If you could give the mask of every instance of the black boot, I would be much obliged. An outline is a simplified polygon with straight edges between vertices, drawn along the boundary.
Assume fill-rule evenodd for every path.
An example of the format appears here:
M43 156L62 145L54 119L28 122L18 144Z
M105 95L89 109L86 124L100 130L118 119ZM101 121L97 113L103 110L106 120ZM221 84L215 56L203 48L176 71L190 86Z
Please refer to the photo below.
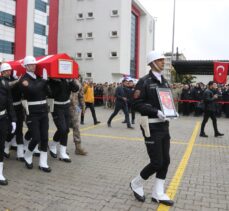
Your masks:
M224 134L217 132L215 133L215 137L224 136Z
M203 132L201 132L199 136L202 137L206 137L207 139L208 135L207 135Z
M83 125L84 125L84 116L81 115L81 119L80 124Z

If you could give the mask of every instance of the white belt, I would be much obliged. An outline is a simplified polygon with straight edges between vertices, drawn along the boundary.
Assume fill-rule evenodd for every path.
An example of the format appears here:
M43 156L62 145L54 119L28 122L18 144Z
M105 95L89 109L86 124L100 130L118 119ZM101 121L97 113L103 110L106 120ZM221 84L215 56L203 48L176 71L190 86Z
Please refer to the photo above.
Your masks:
M54 101L54 104L59 105L64 105L70 103L70 98L69 100L62 102L58 101Z
M45 104L48 102L45 100L41 100L43 101L32 101L28 102L29 107L31 105L40 105Z
M148 119L149 123L156 123L165 122L165 121L158 118L150 118Z
M13 102L13 105L16 106L22 104L22 102L20 101L16 102Z
M6 110L4 110L0 112L0 115L4 115L6 112Z

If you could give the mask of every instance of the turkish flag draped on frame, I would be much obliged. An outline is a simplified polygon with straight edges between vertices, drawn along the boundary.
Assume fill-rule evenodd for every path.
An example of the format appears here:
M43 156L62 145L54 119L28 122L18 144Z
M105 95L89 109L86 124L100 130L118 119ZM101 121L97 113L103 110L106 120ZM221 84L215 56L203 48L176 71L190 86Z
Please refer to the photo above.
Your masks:
M214 62L214 78L213 80L218 83L225 84L227 82L227 78L229 63L223 62Z

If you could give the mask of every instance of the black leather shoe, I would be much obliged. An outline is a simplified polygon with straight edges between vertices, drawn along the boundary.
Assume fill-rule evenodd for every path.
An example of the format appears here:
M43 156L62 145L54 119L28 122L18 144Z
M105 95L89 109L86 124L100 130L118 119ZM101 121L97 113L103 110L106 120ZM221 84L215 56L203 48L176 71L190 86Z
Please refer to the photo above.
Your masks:
M143 202L145 201L145 196L141 196L134 191L131 186L131 182L130 184L130 187L133 192L135 197L138 201Z
M47 173L50 173L51 172L51 168L49 167L47 168L39 166L39 169Z
M93 124L96 125L102 123L99 121L97 121Z
M60 161L63 161L69 163L71 162L71 159L65 158L59 158Z
M158 200L154 198L152 198L153 203L154 202L163 204L167 206L173 206L174 202L175 201L169 200Z
M25 161L25 165L28 169L32 169L33 167L33 163L30 164L26 162L26 159Z
M110 127L111 127L111 123L108 123L107 121L107 126Z
M24 162L24 160L25 162L24 157L17 157L16 159L19 161Z
M135 128L131 126L127 126L128 129L133 129Z
M5 180L0 180L0 185L4 185L2 186L7 185L8 185L8 180L7 179Z
M204 133L200 133L201 134L198 136L202 137L207 137L209 136Z
M36 157L40 157L40 153L34 153L32 154Z
M11 145L10 150L12 150L16 151L17 150L17 146L12 146Z
M225 135L221 133L217 133L216 132L215 137L223 136Z
M128 123L125 121L125 120L121 122L123 123Z
M80 124L83 125L84 125L84 122L81 121Z
M56 154L51 151L50 152L51 157L56 158L57 158L57 154Z
M8 152L8 154L4 152L4 157L6 158L10 158L10 154Z

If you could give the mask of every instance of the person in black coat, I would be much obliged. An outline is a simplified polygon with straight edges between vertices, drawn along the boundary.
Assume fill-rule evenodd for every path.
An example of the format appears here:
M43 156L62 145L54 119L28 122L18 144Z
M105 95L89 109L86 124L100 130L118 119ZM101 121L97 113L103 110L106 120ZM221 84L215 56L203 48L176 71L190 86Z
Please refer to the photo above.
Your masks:
M203 92L203 91L199 83L198 82L194 88L193 88L191 92L192 98L194 100L196 100L200 102L195 102L194 105L194 115L196 116L200 116L202 114L202 110L200 106L201 100L202 100Z
M204 115L203 120L201 126L200 136L203 137L208 137L208 135L204 132L205 126L210 116L211 120L212 119L215 136L216 137L225 135L218 131L217 124L216 113L217 105L216 107L216 102L219 96L217 95L219 94L214 94L216 89L217 89L217 85L214 81L210 81L208 84L208 88L204 91L203 95L204 107Z
M182 90L181 96L181 100L190 100L191 98L191 93L190 88L188 84L185 84L183 89ZM182 108L183 114L184 116L188 116L190 113L190 102L182 102Z
M70 96L71 92L76 92L79 90L79 86L75 83L74 83L73 79L50 79L49 82L50 87L54 101L54 109L52 113L53 120L57 129L53 137L53 141L49 142L49 146L50 154L53 158L57 158L57 144L60 143L59 152L59 159L65 162L71 162L71 160L69 156L66 151L68 138L69 128L70 115L69 111L70 105Z
M51 172L51 168L48 166L47 159L48 135L49 124L47 98L50 94L50 90L48 86L47 79L47 73L45 70L43 73L43 78L39 77L35 74L36 66L37 63L35 58L32 56L26 56L23 62L26 69L25 75L21 78L19 83L22 94L24 101L24 105L26 112L26 123L32 138L24 155L25 164L28 169L33 169L33 152L36 146L39 145L41 150L40 155L39 165L39 169L45 172Z
M141 114L141 121L142 119L141 127L142 133L145 140L145 144L150 161L130 183L130 187L132 190L136 199L144 203L145 197L143 187L144 182L150 178L154 173L156 177L154 186L152 192L152 201L170 206L172 206L174 202L168 197L164 191L164 186L166 177L170 162L170 155L169 151L170 147L170 141L169 124L168 120L162 110L157 92L157 88L165 88L169 90L169 85L166 79L163 77L162 72L165 64L164 55L156 51L151 51L147 57L147 63L151 69L148 74L140 79L136 85L133 97L134 98L133 103L134 109Z
M115 104L114 112L112 113L107 122L108 127L111 127L111 123L112 119L116 116L121 109L122 109L125 115L125 119L127 124L127 128L133 129L130 123L128 107L128 91L125 89L129 89L127 87L128 82L125 78L122 82L122 86L117 87L115 94L116 99Z
M223 96L223 101L227 102L226 103L224 106L224 111L227 119L228 117L229 119L229 85L226 85L226 86L222 94L223 95L222 98Z
M7 137L8 132L14 133L16 129L16 115L13 106L13 102L11 94L11 91L8 82L4 76L6 72L11 70L11 68L9 64L4 64L4 62L1 66L0 71L1 74L0 79L0 185L7 185L8 183L7 179L3 176L3 169L4 151L4 147L5 141ZM11 127L11 131L9 131L9 124Z

